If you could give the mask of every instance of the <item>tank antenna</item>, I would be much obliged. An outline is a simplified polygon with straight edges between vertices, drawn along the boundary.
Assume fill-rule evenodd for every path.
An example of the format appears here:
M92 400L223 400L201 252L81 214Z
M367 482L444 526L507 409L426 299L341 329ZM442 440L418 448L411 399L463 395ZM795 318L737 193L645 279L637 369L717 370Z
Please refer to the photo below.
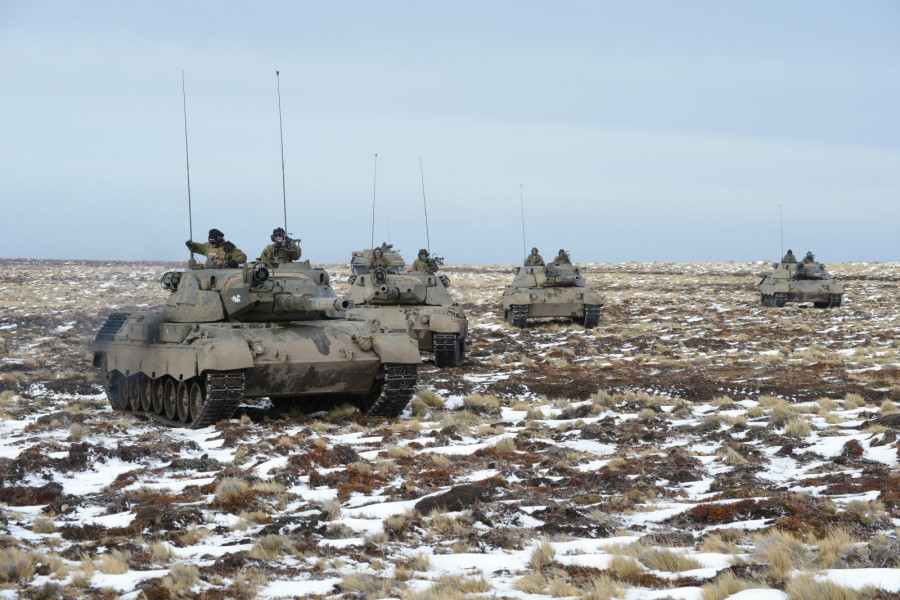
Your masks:
M783 225L782 210L782 206L783 205L779 204L779 218L780 222L781 244L781 254L784 255L783 242Z
M377 185L377 152L374 156L374 166L373 189L372 216L371 237L371 246L374 250L375 245L374 244L375 215L376 183Z
M525 227L524 210L523 191L523 187L520 183L520 202L522 225L523 253L523 255L527 256L526 245Z
M430 238L428 220L427 209L427 205L425 192L424 179L424 173L422 163L422 158L420 154L420 171L422 186L423 203L424 209L425 218L427 249L430 256Z
M182 77L183 107L185 139L186 161L187 183L187 193L189 213L189 239L193 240L192 227L192 212L191 201L190 178L188 140L187 120L186 113L186 99L184 73L183 68L181 73ZM195 260L193 249L190 253L189 265L192 266Z
M281 145L281 161L282 173L283 195L284 223L285 233L287 231L286 195L285 172L284 153L283 134L281 100L280 89L280 74L278 70L276 70L276 75L278 91L279 122L279 126Z

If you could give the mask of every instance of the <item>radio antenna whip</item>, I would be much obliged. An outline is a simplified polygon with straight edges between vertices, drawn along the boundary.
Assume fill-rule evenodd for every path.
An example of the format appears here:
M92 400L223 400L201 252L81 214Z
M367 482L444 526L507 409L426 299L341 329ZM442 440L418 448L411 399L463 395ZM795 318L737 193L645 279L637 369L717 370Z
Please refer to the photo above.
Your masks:
M192 213L191 200L190 177L189 159L188 136L186 110L186 99L184 73L183 68L181 73L182 77L183 106L185 139L186 161L187 185L187 193L189 213L189 239L193 241L192 226ZM194 253L192 249L190 252L190 263L194 263Z
M281 161L282 173L283 195L284 223L285 232L287 232L286 193L285 174L284 151L283 137L282 114L280 88L280 74L278 70L276 70L276 75L278 91L279 122L279 126L281 145Z
M520 183L520 205L521 209L522 229L523 251L523 255L527 256L526 246L525 227L524 210L523 191L523 187Z
M783 205L779 204L779 218L780 222L781 244L781 252L782 256L784 254L783 233L783 225L782 210L782 206Z
M424 173L422 163L422 158L420 154L420 170L422 186L423 203L424 209L425 218L427 249L430 256L430 238L428 222L427 207L424 182Z
M371 247L374 251L375 244L374 246L375 213L376 186L377 182L377 152L374 156L374 166L373 189L372 216L371 241Z

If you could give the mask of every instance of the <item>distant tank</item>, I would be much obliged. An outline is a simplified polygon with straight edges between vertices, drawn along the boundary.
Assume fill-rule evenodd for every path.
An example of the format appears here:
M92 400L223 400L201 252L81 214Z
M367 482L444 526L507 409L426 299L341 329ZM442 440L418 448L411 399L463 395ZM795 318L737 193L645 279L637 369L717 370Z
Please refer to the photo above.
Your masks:
M789 302L812 302L816 308L831 308L841 306L844 289L842 285L834 281L825 269L823 264L815 261L810 252L802 262L780 262L772 264L772 270L764 275L759 284L762 305L768 307L782 307Z
M360 274L368 270L368 260L372 257L374 249L364 249L366 250L353 251L350 266L352 274ZM380 247L384 256L390 260L393 268L396 272L404 272L406 263L400 254L399 250L394 250L392 244L382 243Z
M425 352L434 352L436 367L461 366L465 356L465 340L467 332L467 320L463 312L453 300L447 289L451 285L448 277L422 271L414 271L403 273L392 273L382 268L376 268L371 272L367 272L351 277L348 296L355 306L349 312L350 318L362 318L376 321L380 326L395 332L403 332L417 340L419 349ZM437 265L442 260L436 259Z
M420 360L417 344L406 335L393 333L364 320L346 320L345 313L353 306L350 300L335 297L328 274L305 261L274 266L260 262L233 269L198 269L166 272L159 281L171 294L162 310L111 314L96 337L91 349L110 403L115 410L143 412L166 424L197 428L230 418L244 399L268 397L282 405L296 405L300 410L332 401L349 400L367 414L391 417L400 415L415 391Z
M513 327L524 327L528 319L546 317L569 318L581 322L585 328L590 329L598 326L602 301L599 293L589 288L579 268L569 264L555 265L551 263L545 266L527 266L517 267L515 279L505 290L501 299L505 318Z

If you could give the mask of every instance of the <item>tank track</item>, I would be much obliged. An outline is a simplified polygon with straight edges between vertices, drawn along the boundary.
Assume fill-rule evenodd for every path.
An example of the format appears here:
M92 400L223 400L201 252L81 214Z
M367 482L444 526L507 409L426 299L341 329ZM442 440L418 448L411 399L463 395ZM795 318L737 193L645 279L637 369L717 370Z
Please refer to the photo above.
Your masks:
M373 404L364 412L369 415L393 418L399 417L414 395L417 383L417 365L393 364L384 364L384 383L380 394Z
M221 420L229 419L243 401L245 386L245 373L241 371L228 371L224 372L211 372L206 374L204 401L199 416L186 423L176 419L168 419L165 414L157 414L153 412L144 413L157 422L172 427L176 427L192 429L200 429L216 423Z
M510 308L509 323L514 327L525 328L528 315L528 305L512 305Z
M460 338L459 334L447 333L433 333L433 341L436 366L440 368L460 366L464 359L462 347L463 347L463 342Z
M594 305L586 304L584 307L584 312L583 325L585 329L592 329L598 326L600 318L600 313L601 305Z
M830 294L829 297L828 307L831 308L840 307L842 303L842 294Z

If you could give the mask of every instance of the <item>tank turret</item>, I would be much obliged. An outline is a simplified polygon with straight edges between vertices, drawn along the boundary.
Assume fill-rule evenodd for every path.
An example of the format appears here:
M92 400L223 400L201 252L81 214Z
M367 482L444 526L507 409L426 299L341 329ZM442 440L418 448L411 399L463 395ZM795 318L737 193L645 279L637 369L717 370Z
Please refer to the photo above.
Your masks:
M405 334L394 333L368 320L345 318L354 302L335 296L327 273L304 262L282 264L277 270L267 263L251 263L242 268L169 271L159 281L171 294L162 310L111 314L92 344L94 359L113 409L144 413L161 422L197 428L231 416L243 400L266 397L278 405L319 406L324 398L347 399L368 414L397 417L414 394L417 378L417 365L421 363L417 343Z

